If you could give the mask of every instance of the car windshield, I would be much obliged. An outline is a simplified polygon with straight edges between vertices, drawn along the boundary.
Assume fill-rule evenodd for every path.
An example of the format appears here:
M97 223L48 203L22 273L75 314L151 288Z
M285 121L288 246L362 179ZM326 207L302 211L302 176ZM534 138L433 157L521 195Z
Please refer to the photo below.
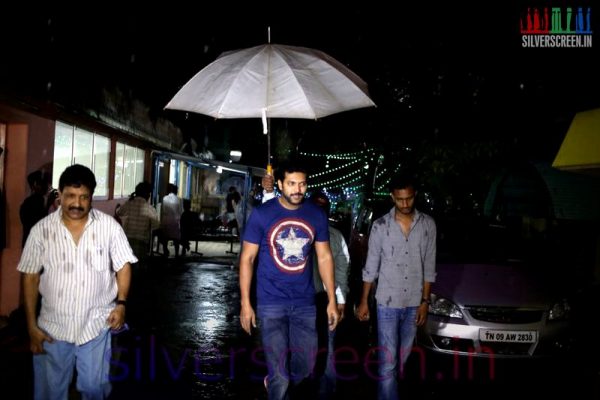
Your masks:
M368 234L373 222L388 212L394 206L389 198L378 198L376 199L370 199L366 200L359 213L355 224L355 228L359 234Z
M505 224L490 223L486 221L474 221L437 219L436 222L438 230L437 255L438 262L465 263L481 263L526 262L530 264L537 264L546 262L552 258L552 253L549 239L538 232L525 229L521 226L513 226Z

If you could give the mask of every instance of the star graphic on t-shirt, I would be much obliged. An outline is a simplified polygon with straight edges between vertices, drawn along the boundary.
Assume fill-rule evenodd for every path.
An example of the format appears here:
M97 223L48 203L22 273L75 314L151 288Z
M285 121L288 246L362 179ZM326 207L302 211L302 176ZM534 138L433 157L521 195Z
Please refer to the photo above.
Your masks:
M307 244L310 240L306 238L301 238L297 237L295 232L293 228L290 228L287 238L281 238L276 240L277 244L278 244L283 248L284 252L282 256L283 259L286 260L292 257L299 259L304 259L303 247Z

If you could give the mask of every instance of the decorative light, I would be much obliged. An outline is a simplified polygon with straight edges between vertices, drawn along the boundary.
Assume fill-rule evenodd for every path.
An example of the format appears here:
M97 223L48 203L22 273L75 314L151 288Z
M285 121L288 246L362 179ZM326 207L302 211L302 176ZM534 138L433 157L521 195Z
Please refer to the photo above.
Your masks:
M242 154L242 152L238 150L231 150L230 153L230 160L234 162L238 162L241 158Z

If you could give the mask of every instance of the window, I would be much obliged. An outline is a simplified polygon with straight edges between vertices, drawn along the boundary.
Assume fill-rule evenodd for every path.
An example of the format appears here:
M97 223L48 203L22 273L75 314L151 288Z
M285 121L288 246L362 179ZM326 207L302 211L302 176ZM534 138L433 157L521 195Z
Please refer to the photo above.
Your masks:
M169 179L169 183L176 185L177 183L177 178L176 180L178 165L178 161L174 159L172 159L171 161L170 159Z
M58 183L60 175L66 168L72 164L73 152L73 126L68 125L57 121L55 129L55 144L54 149L53 172L53 180L52 185L55 189L59 187Z
M94 173L98 184L94 193L94 197L106 198L108 195L108 166L110 154L110 139L104 136L58 121L57 120L55 130L55 140L53 172L53 179L52 186L58 189L60 174L69 166L75 164L80 164L88 166Z
M110 138L95 134L94 139L93 169L96 176L97 184L95 195L107 197L109 188L109 173L110 151L110 144L111 146Z
M143 149L127 145L118 141L116 145L115 164L115 174L114 197L117 198L128 196L135 191L135 186L144 179L144 163L145 153Z

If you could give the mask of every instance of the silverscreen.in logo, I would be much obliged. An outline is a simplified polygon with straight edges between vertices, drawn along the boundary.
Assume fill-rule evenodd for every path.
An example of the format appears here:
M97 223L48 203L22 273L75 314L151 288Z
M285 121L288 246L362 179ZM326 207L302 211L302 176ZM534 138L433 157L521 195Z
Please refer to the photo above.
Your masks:
M529 7L521 17L520 24L520 29L522 37L522 47L528 47L543 48L548 47L553 48L592 47L591 12L591 7L579 7L575 8L569 7L565 8L555 7L550 8L546 7L541 8Z

